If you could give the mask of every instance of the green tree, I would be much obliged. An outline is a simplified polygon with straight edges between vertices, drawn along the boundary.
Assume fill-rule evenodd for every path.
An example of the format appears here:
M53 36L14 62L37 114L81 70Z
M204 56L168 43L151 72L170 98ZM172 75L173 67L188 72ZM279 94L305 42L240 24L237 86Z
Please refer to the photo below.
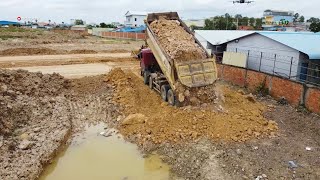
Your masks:
M107 24L103 22L101 24L100 22L100 27L103 28L117 28L115 26L111 24Z
M255 20L256 24L255 22L255 27L253 27L257 30L262 28L262 18L256 18Z
M314 23L320 22L320 19L319 18L311 17L311 18L307 20L307 22Z
M235 17L237 19L241 19L242 17L242 15L240 14L236 14Z
M213 20L209 19L205 19L205 24L204 29L207 30L214 30L214 24Z
M299 13L295 13L297 14L294 14L293 19L294 22L298 22L299 17L300 17Z
M239 20L239 25L244 26L248 26L249 24L248 25L249 19L248 17L244 17Z
M252 17L250 18L249 19L249 25L253 27L255 26L255 19L256 18Z
M309 28L312 32L317 33L315 32L320 32L320 22L315 22L311 23L311 24Z
M100 22L100 27L103 28L107 28L107 24L103 22L101 24Z
M305 17L304 16L300 16L299 18L299 22L302 22L300 23L305 22Z
M75 25L84 25L84 23L82 19L76 19L75 21Z

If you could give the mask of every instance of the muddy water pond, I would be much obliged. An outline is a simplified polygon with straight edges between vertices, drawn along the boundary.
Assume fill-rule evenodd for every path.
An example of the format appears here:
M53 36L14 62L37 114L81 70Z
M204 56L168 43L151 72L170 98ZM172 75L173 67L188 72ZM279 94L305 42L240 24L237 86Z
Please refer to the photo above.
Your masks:
M73 179L82 180L87 180L91 179L96 180L147 180L151 179L154 180L164 180L169 179L169 166L163 163L157 155L151 155L145 158L143 158L136 145L124 141L119 135L113 134L108 137L102 136L101 132L105 132L103 124L87 127L84 133L73 138L72 142L68 148L54 159L53 163L48 166L40 178L40 180L69 180Z

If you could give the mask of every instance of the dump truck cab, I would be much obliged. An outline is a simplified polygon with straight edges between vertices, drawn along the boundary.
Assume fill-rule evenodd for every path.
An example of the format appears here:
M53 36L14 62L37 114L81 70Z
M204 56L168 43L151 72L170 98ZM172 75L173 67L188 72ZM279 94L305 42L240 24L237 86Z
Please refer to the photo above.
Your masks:
M152 53L151 49L147 48L146 49L142 49L140 53L141 54L140 61L140 72L142 77L143 75L144 79L144 83L147 84L149 83L149 77L151 73L154 73L162 70L160 68L155 58L153 53Z

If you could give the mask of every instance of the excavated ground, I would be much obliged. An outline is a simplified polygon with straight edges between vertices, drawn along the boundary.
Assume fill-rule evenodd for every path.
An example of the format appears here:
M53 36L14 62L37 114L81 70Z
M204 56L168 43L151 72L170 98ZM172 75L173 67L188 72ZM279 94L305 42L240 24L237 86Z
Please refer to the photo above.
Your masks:
M93 36L89 36L88 34L79 32L74 32L67 30L56 31L38 30L18 28L0 28L0 56L10 56L33 55L40 55L63 54L83 54L102 53L125 52L130 52L139 49L144 42L142 41L120 40L101 38Z
M206 54L204 50L202 50L196 42L195 44L195 40L193 36L184 30L179 21L172 20L161 19L154 21L150 24L151 28L156 35L161 45L170 57L172 59L178 61L185 61L202 59L206 59Z
M123 114L114 121L120 130L129 140L138 144L145 153L155 152L161 155L162 160L171 165L171 170L182 179L190 179L194 180L201 179L211 180L256 179L264 180L271 179L320 179L319 171L320 143L318 138L320 131L319 125L320 121L319 116L305 112L297 110L287 105L282 105L268 97L256 97L246 93L240 89L221 82L216 83L220 89L220 103L205 107L191 106L180 108L170 107L167 103L163 103L159 95L148 88L138 76L130 72L125 73L119 69L115 69L107 77L107 81L115 86L114 100L120 104Z
M37 73L31 73L22 70L14 71L0 69L0 170L0 179L21 180L37 179L43 169L57 153L61 147L69 140L69 136L82 130L85 125L89 123L106 122L110 121L118 116L118 109L111 99L112 95L112 88L103 82L105 76L98 76L70 81L57 74L52 75Z
M185 142L191 140L196 140L200 138L208 138L214 141L220 140L240 142L255 138L259 138L269 136L275 136L277 129L277 124L273 121L265 119L262 115L266 108L250 96L246 96L240 93L236 93L227 87L222 87L221 91L225 93L220 104L208 104L202 107L196 106L189 106L181 108L172 107L162 101L159 95L145 86L139 78L131 72L125 73L120 69L114 69L107 75L107 81L116 86L116 93L115 100L121 104L124 112L123 118L117 118L122 123L119 127L121 133L131 139L133 139L141 145L149 141L158 144L166 142L177 143Z

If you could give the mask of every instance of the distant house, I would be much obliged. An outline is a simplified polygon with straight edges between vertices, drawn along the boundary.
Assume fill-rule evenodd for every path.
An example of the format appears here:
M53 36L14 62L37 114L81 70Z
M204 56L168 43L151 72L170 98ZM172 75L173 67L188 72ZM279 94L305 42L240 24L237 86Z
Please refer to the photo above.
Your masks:
M219 55L221 61L221 55L231 52L240 54L246 57L246 68L267 73L311 84L320 85L320 33L298 32L279 32L257 31L200 31L196 31L196 36L202 44L203 46L212 51L212 54ZM235 57L232 61L238 61Z
M147 17L147 13L145 12L129 11L125 14L126 17L125 26L132 27L138 27L143 26L145 25L144 21L146 18Z
M71 27L71 30L78 31L87 31L87 26L85 25L75 25Z

